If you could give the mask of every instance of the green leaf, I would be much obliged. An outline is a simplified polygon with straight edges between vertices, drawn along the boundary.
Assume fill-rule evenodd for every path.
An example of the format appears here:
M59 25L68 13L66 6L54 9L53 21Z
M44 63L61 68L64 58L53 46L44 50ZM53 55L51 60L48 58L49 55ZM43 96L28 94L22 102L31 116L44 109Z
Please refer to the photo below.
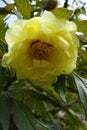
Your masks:
M87 36L85 35L78 35L78 37L82 44L87 43Z
M54 9L52 12L57 18L66 19L70 19L71 16L73 12L72 10L69 10L65 8L56 8L58 9Z
M4 18L7 16L5 15L12 14L12 10L14 9L14 4L8 4L4 7L1 7L0 10L0 21Z
M31 111L33 110L35 114L36 112L36 115L38 115L42 117L44 119L45 119L47 115L46 116L46 111L43 104L43 100L46 100L47 102L48 99L42 95L38 93L31 88L32 89L27 89L27 86L25 91L24 89L22 90L21 88L17 87L15 89L15 85L13 89L13 87L10 88L10 92L15 94L15 98L21 100L19 101L24 101L27 106L28 106Z
M16 4L16 6L20 13L22 14L23 18L28 19L30 18L30 4L28 0L14 0Z
M66 96L65 98L66 94L66 90L65 79L65 75L62 75L58 77L57 82L53 85L55 90L56 90L56 92L60 95L64 102L65 101L66 103Z
M78 118L77 117L76 113L74 113L74 111L70 109L69 108L70 112L70 114L68 114L67 117L67 121L70 127L70 129L68 130L78 130L78 127L79 129L82 125L83 127L83 125L82 121ZM72 115L69 115L71 114L72 112Z
M0 57L1 59L3 55L6 51L7 53L8 48L6 43L2 40L0 40L0 50L1 54Z
M46 117L46 112L45 108L43 104L43 99L45 99L46 100L44 96L35 92L36 91L30 90L26 93L25 91L25 99L24 99L27 105L28 105L32 112L32 108L34 112L38 114L35 115L38 115L42 117L44 120ZM41 99L42 99L42 100L41 101ZM31 101L32 101L32 102L31 103Z
M73 74L75 81L78 92L80 99L82 103L84 109L86 113L86 117L87 115L87 79L85 79L81 77L75 73L73 73Z
M30 112L28 108L22 103L17 101L14 101L14 109L13 107L14 111L14 121L19 130L35 130L35 124L36 124L32 117Z
M8 130L10 122L10 112L11 102L11 98L5 93L4 93L0 95L0 121L2 125L3 129L4 130Z
M0 93L2 91L6 84L7 83L5 74L5 70L1 65L0 63Z
M8 4L4 7L1 7L0 10L0 14L4 14L2 15L12 13L11 11L13 10L14 6L14 4Z
M49 125L45 124L34 118L34 117L29 110L28 107L21 102L16 100L14 100L14 106L13 107L14 111L13 109L14 113L14 121L19 130L41 130L39 129L44 130L60 130L58 126L54 125Z
M1 40L5 42L4 38L5 36L5 32L6 32L8 28L4 22L3 20L1 21L0 22L0 40Z
M87 35L87 20L83 20L81 21L77 21L75 22L77 26L77 31L80 32L85 33L83 34Z
M28 93L29 94L34 98L40 101L44 100L42 101L49 101L47 102L51 101L49 102L56 105L56 101L58 105L59 106L63 107L62 100L58 94L57 94L52 86L43 86L45 87L33 86L29 81L29 87L27 83L27 87L24 87L23 91L22 88L18 89L20 88L16 86L22 85L20 83L20 80L19 83L15 84L14 83L12 84L13 88L12 86L10 90L12 93L25 92L24 94ZM23 99L27 98L23 95L25 98ZM20 86L22 87L24 86ZM45 91L45 95L44 93Z
M7 51L8 49L8 48L7 44L4 40L0 39L0 50Z
M7 91L13 81L15 81L15 73L11 70L13 69L3 68L0 63L0 92L2 92L2 90Z
M79 53L81 54L85 61L87 61L87 51L81 48L79 48Z

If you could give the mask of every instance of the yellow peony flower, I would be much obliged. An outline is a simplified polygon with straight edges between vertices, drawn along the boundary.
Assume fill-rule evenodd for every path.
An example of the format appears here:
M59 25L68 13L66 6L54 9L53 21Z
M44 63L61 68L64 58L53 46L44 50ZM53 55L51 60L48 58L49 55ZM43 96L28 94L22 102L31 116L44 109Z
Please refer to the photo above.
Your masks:
M54 83L56 81L56 77L62 74L67 74L73 71L73 70L76 66L76 62L78 53L78 47L79 43L78 39L75 34L75 32L77 29L76 25L72 22L62 19L57 19L51 12L45 11L41 17L36 17L29 20L16 20L13 24L11 28L7 30L5 37L6 41L8 45L8 53L6 53L3 57L2 61L2 65L5 67L12 67L16 70L17 76L19 79L26 78L33 82L37 83L50 84Z

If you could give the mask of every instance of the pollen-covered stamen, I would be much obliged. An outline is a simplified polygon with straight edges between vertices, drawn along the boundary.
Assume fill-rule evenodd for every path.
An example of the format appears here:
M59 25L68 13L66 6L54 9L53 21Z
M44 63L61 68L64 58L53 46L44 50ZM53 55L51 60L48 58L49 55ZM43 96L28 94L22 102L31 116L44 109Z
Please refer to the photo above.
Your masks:
M30 53L33 58L37 60L46 60L50 59L51 55L52 57L53 51L53 46L51 44L44 42L42 42L39 40L32 42L30 48Z

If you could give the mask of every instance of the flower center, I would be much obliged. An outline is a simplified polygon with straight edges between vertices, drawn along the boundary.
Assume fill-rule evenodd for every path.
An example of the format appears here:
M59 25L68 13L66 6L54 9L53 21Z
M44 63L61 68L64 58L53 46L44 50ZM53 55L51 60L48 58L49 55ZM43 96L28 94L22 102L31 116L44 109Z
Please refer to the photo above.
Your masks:
M32 42L30 48L31 46L30 51L30 53L33 58L37 60L47 60L52 56L53 52L53 46L51 44L44 42L42 42L38 40L34 42Z

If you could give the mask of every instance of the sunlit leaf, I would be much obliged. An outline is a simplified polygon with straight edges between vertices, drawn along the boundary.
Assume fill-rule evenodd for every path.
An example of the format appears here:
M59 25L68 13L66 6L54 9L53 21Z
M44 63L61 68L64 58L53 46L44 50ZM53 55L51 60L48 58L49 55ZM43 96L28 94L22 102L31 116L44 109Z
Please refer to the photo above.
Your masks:
M22 14L23 18L27 19L30 18L30 5L29 0L14 0L16 4L16 6L20 13Z
M75 22L77 25L77 31L80 32L85 33L83 34L87 35L87 20L84 20Z
M6 15L14 13L12 11L14 8L14 4L8 4L4 7L1 7L0 10L0 22L4 17L5 19Z
M66 19L70 19L71 16L73 12L72 10L69 10L65 8L56 8L58 9L54 9L52 12L57 18Z
M14 6L14 4L7 4L5 7L1 7L0 10L0 14L4 14L13 13L11 11L13 10Z
M5 40L5 33L8 28L6 24L5 24L3 20L0 22L0 40L2 40L3 41L4 39L4 43L5 42L4 38Z
M87 61L87 51L80 48L79 49L79 53L81 54L85 61Z
M0 22L0 59L3 55L8 49L5 39L5 33L8 27L6 25L3 20Z
M1 53L0 57L0 59L3 55L8 49L7 50L7 45L4 41L0 40L0 53L1 51L0 55Z

